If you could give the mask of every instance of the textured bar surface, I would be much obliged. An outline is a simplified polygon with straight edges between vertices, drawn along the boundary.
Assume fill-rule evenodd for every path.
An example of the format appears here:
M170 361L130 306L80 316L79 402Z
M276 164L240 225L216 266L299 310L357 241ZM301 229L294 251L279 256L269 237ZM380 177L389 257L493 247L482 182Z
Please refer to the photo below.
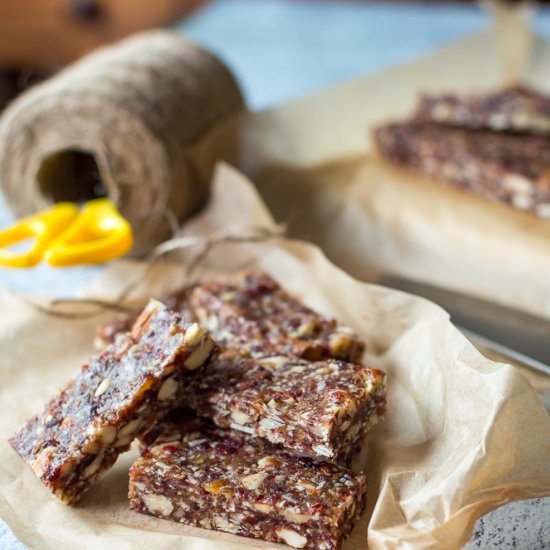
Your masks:
M438 122L449 125L477 129L488 129L501 132L523 132L544 135L550 135L550 98L543 95L533 90L522 87L516 87L503 90L499 92L485 95L461 96L451 95L425 96L421 98L419 108L414 118L421 120Z
M75 504L82 493L113 465L120 453L126 451L135 437L149 429L151 425L170 410L181 393L181 386L187 384L192 375L183 373L199 369L213 352L215 345L205 329L182 320L180 315L169 310L159 302L151 301L136 321L131 332L118 337L116 342L85 364L78 375L61 390L46 406L42 413L32 418L11 440L12 447L26 460L43 483L62 501L69 504Z
M347 463L364 434L384 416L386 407L385 376L383 372L360 365L333 360L310 362L278 356L257 359L245 358L229 353L225 353L209 363L204 372L193 380L184 400L186 404L200 415L212 419L219 427L236 429L255 436L259 436L305 455L327 458L334 462Z
M238 349L240 353L254 356L277 355L292 355L309 360L332 358L355 362L360 361L365 345L352 330L333 319L328 319L309 309L282 289L268 274L259 270L249 270L218 281L186 287L165 297L162 301L209 329L214 339L224 347ZM101 347L113 341L117 334L131 323L130 318L120 317L98 328L96 347Z
M413 121L399 124L391 124L378 128L375 133L375 141L380 152L392 162L416 170L436 179L444 180L482 196L492 201L508 204L522 210L529 211L542 218L550 219L550 139L541 136L512 134L454 128L434 123Z
M355 524L365 506L367 484L365 476L324 461L293 455L258 439L253 439L237 432L208 428L197 423L196 429L180 436L179 440L154 446L144 452L142 456L131 468L129 494L131 510L191 525L230 532L238 535L285 543L296 548L310 548L320 550L338 549Z
M190 293L190 305L198 321L210 330L216 341L225 347L238 349L240 353L258 357L269 355L291 355L313 361L330 358L359 362L364 350L364 344L352 330L333 319L327 319L305 306L285 291L268 275L258 269L239 273L225 280L199 285Z

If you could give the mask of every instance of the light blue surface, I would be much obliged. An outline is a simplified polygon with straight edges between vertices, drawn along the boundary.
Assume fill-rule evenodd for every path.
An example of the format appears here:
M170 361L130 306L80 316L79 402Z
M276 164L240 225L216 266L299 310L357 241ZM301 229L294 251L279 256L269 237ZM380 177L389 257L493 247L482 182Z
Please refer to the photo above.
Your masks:
M254 0L223 0L211 4L177 27L189 37L213 50L227 62L241 82L251 108L260 109L302 96L335 83L409 61L488 25L489 20L485 12L477 6L419 4L381 3ZM467 549L520 548L526 550L550 548L548 521L550 514L550 498L510 504L481 519L476 526L476 534ZM101 268L76 268L54 270L41 266L32 270L16 271L0 269L0 286L52 296L70 296L78 293L101 272ZM0 550L25 550L6 526L0 521ZM546 9L537 17L536 28L543 34L550 37L550 10ZM0 227L6 226L12 217L0 198Z
M447 5L436 8L423 4L402 5L342 1L334 2L259 0L221 0L210 4L176 27L188 36L218 54L231 68L239 80L247 98L249 107L256 110L284 102L351 78L380 70L389 66L408 61L489 25L489 18L483 9L475 6ZM13 271L0 268L0 286L47 295L67 297L77 294L97 277L100 268L51 269L42 265L34 269ZM0 198L0 228L13 219Z
M251 108L259 109L307 94L337 82L380 70L394 64L403 63L486 26L489 18L481 7L445 5L435 9L429 5L380 4L343 1L337 2L283 2L271 0L229 0L214 3L208 8L186 21L180 27L186 35L217 53L230 66L241 82Z

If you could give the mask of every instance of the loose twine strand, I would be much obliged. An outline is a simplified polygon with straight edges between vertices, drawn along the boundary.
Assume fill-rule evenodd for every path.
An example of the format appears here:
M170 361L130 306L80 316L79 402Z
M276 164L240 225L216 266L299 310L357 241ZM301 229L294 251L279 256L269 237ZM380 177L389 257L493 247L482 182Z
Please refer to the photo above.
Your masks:
M83 319L96 317L109 310L127 314L134 313L139 310L140 306L131 306L124 304L133 292L143 284L157 263L176 251L196 249L185 266L185 272L184 276L187 282L191 282L193 277L212 251L221 245L240 243L244 244L263 243L284 236L286 232L286 227L281 224L270 227L255 226L249 227L235 227L219 230L206 237L202 236L193 236L175 237L156 246L148 255L140 272L136 278L125 285L114 300L105 300L97 298L56 298L44 304L25 294L7 288L9 293L36 311L52 317L71 319ZM63 310L63 307L69 305L78 305L91 306L92 310L76 312Z

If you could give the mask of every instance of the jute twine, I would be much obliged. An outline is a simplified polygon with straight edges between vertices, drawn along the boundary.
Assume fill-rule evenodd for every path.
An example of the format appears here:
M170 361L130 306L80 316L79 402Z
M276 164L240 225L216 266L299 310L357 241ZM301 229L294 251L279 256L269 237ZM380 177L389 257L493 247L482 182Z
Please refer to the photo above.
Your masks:
M72 319L86 319L100 315L108 310L134 314L143 309L144 303L132 303L130 296L136 289L147 281L148 277L156 263L179 251L189 250L191 254L183 264L185 268L184 278L180 282L180 286L191 283L196 271L204 262L211 251L220 246L229 244L262 243L282 237L286 234L286 225L279 224L270 227L256 226L238 226L221 229L207 236L192 235L188 236L177 236L158 245L150 251L142 265L138 266L135 278L126 283L114 300L107 300L95 298L58 298L45 303L40 301L35 298L9 289L5 289L10 294L14 296L33 309L48 316ZM77 311L73 311L73 306L77 306Z
M170 236L174 220L181 221L199 207L207 197L207 183L198 181L185 154L186 149L224 118L244 108L244 102L237 84L228 70L217 58L169 31L154 31L136 35L117 44L94 52L47 81L33 88L13 102L0 119L0 183L9 205L17 216L29 215L61 200L83 201L93 197L99 180L134 230L136 244L132 253L142 255Z

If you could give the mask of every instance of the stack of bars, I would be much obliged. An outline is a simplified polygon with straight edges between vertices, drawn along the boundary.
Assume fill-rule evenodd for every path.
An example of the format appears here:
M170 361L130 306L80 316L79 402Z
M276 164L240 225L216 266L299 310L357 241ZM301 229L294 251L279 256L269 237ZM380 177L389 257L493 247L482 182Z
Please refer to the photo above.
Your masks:
M375 130L374 139L378 149L388 160L440 180L446 181L492 201L507 204L545 219L550 219L550 98L530 89L518 87L487 95L460 97L450 95L422 97L412 120L383 125Z
M360 364L365 345L353 331L334 320L326 319L300 303L262 271L248 271L220 281L194 285L164 298L164 304L153 300L137 318L123 317L99 329L96 341L101 350L40 414L31 419L11 440L12 446L29 463L37 476L63 501L71 505L138 439L143 453L130 469L130 509L190 525L288 544L296 548L339 549L365 507L366 477L347 468L369 429L385 415L385 374Z

